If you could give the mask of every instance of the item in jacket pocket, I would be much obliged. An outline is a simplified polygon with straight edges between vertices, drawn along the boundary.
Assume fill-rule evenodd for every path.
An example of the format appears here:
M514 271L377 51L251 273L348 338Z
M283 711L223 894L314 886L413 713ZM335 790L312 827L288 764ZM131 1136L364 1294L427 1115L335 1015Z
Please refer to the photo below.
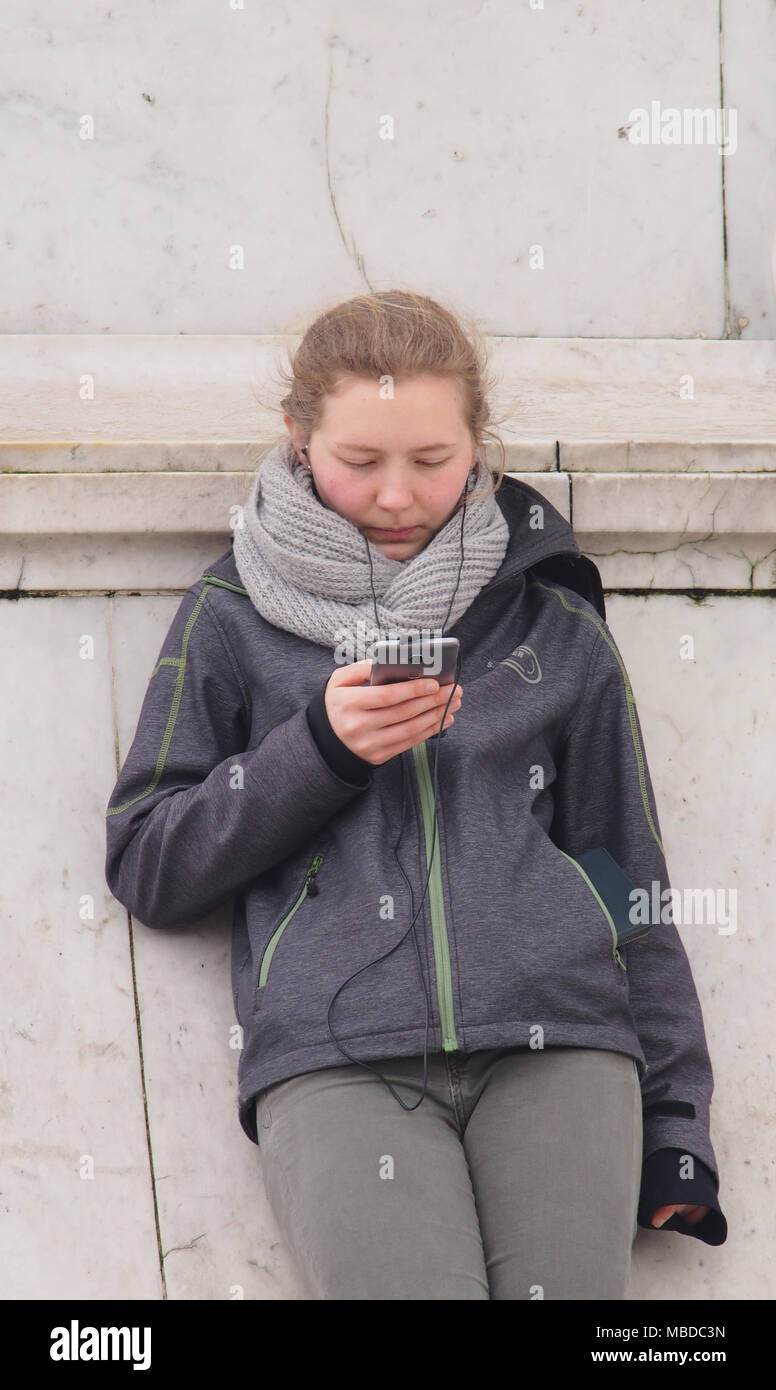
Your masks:
M589 878L609 910L617 932L618 945L625 945L646 935L651 923L635 922L630 919L630 911L636 900L630 896L638 891L626 873L603 846L573 856Z
M435 678L441 686L453 684L456 668L460 643L458 638L445 637L441 638L425 638L417 643L412 639L390 639L378 641L374 644L374 655L370 681L371 685L403 682L408 679ZM410 660L410 654L421 657L420 661Z

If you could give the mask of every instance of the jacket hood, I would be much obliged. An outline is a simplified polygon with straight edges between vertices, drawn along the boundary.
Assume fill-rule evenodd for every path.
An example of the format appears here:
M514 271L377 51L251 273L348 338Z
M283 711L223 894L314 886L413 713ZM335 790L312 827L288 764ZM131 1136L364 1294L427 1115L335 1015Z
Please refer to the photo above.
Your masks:
M570 588L593 605L604 621L606 617L603 589L599 571L595 563L581 552L571 526L553 504L538 489L506 473L495 495L510 528L510 538L502 565L485 590L501 582L516 581L529 567L535 575ZM536 526L537 517L544 522L541 529Z

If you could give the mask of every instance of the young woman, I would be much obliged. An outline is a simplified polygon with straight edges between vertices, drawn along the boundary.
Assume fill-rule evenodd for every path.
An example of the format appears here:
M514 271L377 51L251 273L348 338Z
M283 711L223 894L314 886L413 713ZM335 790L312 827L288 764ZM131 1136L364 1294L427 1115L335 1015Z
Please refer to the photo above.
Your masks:
M340 303L311 324L293 358L284 418L288 434L263 459L229 550L186 592L152 672L134 740L108 805L106 878L115 897L151 928L194 922L233 896L232 996L244 1036L238 1071L240 1124L260 1149L266 1193L310 1297L328 1299L623 1299L638 1223L722 1243L727 1233L709 1127L713 1080L702 1015L686 953L670 914L668 873L633 690L606 619L600 576L561 515L535 489L504 474L487 468L478 453L490 431L483 340L443 306L421 295L391 291ZM370 685L375 638L445 635L461 642L456 687L422 679Z

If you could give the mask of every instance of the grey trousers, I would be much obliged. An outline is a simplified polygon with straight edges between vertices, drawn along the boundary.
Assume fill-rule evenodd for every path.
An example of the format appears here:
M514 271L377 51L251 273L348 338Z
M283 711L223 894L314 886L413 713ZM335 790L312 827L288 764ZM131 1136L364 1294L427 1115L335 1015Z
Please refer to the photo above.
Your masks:
M256 1112L265 1192L309 1298L347 1300L624 1299L628 1280L640 1185L642 1154L641 1090L633 1057L597 1048L512 1048L429 1054L427 1092L418 1108L405 1111L376 1074L349 1063L295 1076L266 1087L257 1097ZM392 1085L407 1106L415 1105L423 1090L423 1057L381 1059L371 1063Z

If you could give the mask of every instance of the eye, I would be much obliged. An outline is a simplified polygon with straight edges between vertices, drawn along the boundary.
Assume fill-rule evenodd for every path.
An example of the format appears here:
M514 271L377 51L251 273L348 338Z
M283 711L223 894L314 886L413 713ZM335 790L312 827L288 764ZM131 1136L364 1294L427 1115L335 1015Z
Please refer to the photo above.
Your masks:
M424 467L433 468L442 466L447 460L445 459L433 461L419 459L415 461ZM358 461L360 462L343 460L348 467L361 468L371 465L376 460Z

